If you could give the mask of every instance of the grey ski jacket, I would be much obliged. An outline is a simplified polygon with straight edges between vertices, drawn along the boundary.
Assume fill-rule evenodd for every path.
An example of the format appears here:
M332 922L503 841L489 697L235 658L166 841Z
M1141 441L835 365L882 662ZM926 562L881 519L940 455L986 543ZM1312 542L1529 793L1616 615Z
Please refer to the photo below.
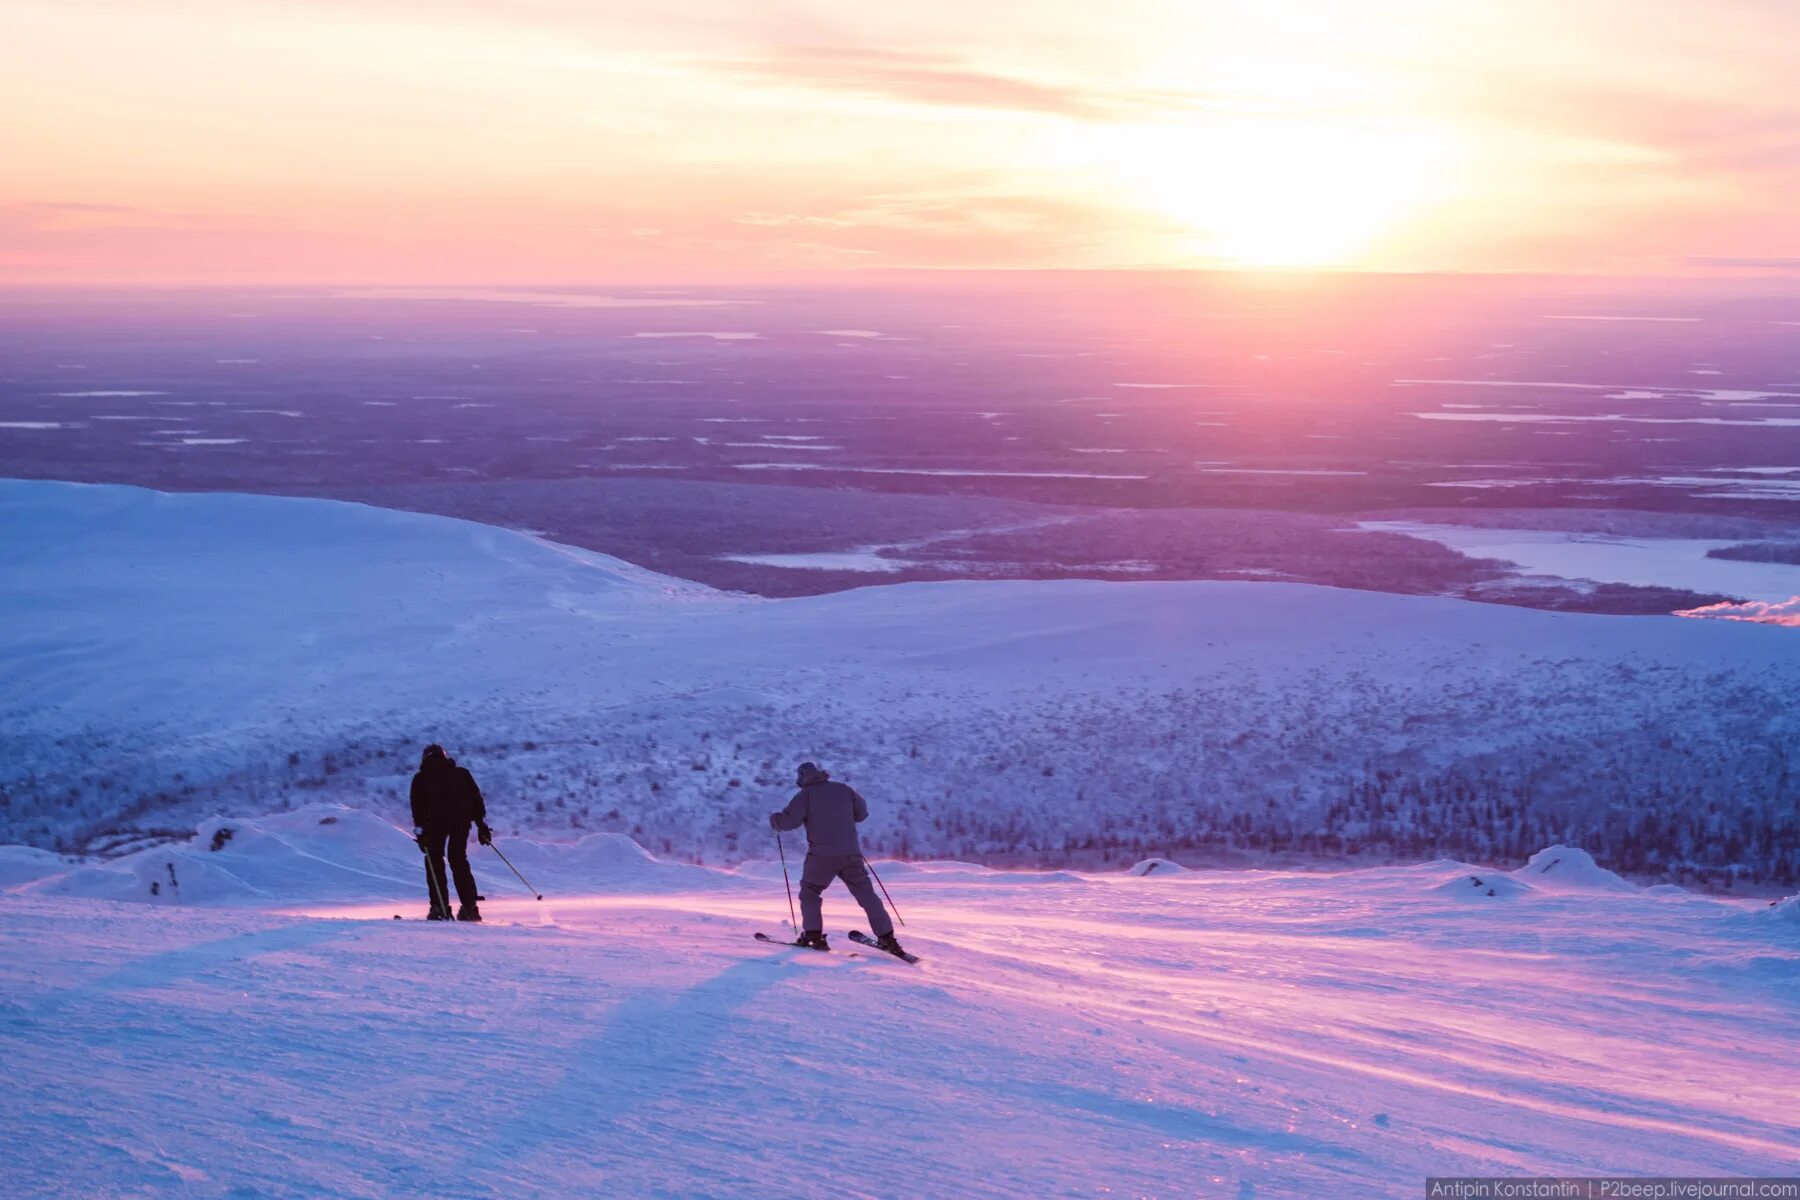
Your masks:
M771 825L778 830L789 831L804 827L807 833L809 855L859 857L861 853L856 825L867 819L869 812L866 800L853 788L840 782L831 781L823 771L816 778L802 786L785 808L770 815Z

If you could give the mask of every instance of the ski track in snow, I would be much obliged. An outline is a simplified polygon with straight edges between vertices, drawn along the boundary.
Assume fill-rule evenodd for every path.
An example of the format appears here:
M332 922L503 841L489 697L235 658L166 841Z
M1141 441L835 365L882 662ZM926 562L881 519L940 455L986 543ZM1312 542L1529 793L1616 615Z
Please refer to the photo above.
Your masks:
M578 1196L1416 1196L1427 1174L1792 1174L1799 1165L1800 913L1620 883L1597 868L1559 882L1539 861L1587 861L1560 847L1511 876L1445 862L1332 874L1166 871L1145 877L999 872L961 864L882 864L923 965L843 952L860 915L840 889L826 895L832 955L758 944L751 932L784 933L780 872L769 862L727 871L655 861L613 834L562 847L515 841L507 849L551 899L532 902L489 854L475 856L492 926L391 921L420 913L417 856L404 834L366 814L323 806L240 825L217 857L237 876L280 875L291 900L272 905L227 884L206 902L101 900L175 868L191 887L211 853L195 844L27 882L0 893L1 1164L12 1195L573 1197ZM393 882L368 899L370 870L385 862Z

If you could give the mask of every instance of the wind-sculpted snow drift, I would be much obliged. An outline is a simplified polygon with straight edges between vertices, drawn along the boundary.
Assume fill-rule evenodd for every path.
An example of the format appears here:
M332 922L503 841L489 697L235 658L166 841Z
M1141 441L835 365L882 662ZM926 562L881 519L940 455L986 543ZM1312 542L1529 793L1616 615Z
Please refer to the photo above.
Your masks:
M725 594L492 526L333 502L15 481L0 484L0 840L108 854L184 832L205 815L246 816L328 798L403 822L405 782L422 741L442 740L476 769L505 832L627 834L659 855L728 863L767 855L766 813L784 798L798 757L817 757L876 801L866 840L878 853L1048 866L1122 866L1138 859L1520 859L1552 841L1588 846L1617 871L1685 880L1791 880L1797 865L1790 765L1800 642L1789 630L1743 623L1583 616L1289 584L1026 582L911 584L776 602Z

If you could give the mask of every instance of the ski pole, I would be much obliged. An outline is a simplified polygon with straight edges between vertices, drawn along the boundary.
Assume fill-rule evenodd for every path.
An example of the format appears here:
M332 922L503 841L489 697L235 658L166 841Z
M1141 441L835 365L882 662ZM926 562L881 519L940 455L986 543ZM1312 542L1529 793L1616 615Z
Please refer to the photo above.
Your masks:
M450 915L446 899L428 849L421 842L420 847L424 860L433 907L447 919Z
M785 853L780 835L780 830L776 830L775 834L777 842L788 899L790 910L790 927L798 933L799 927L795 913L791 885L785 861Z
M869 861L864 856L863 864L880 888L890 908L892 908L896 917L902 926L907 925L880 878Z
M494 850L521 881L528 890L532 892L538 901L542 901L544 897L536 891L519 871L493 843L489 841L488 846Z

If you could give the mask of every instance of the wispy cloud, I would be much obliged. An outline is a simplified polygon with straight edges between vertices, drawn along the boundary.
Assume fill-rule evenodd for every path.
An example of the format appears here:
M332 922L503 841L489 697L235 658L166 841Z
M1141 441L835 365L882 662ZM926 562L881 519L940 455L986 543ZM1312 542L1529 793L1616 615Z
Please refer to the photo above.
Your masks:
M734 218L735 223L762 236L773 254L783 254L803 236L813 258L824 248L865 261L930 266L1020 266L1047 263L1117 266L1118 256L1106 249L1108 230L1117 232L1121 222L1141 223L1151 218L1073 199L1008 190L1002 180L968 177L951 186L873 193L809 212L753 211Z
M1027 78L979 68L959 58L944 54L839 46L808 46L783 49L763 56L701 61L700 67L747 82L855 93L918 104L1032 113L1089 121L1121 121L1200 108L1204 98L1193 94L1163 90L1117 90Z
M853 226L855 222L845 217L773 212L748 212L733 219L739 224L768 228L791 228L838 229Z
M1779 271L1800 271L1800 256L1753 257L1733 256L1691 255L1682 260L1688 265L1709 268Z
M0 224L49 232L112 229L206 229L241 223L243 219L212 214L175 213L121 204L55 200L34 201L0 205Z
M116 204L67 201L31 201L18 206L24 210L52 214L76 213L85 214L113 214L136 213L143 211L130 206Z

